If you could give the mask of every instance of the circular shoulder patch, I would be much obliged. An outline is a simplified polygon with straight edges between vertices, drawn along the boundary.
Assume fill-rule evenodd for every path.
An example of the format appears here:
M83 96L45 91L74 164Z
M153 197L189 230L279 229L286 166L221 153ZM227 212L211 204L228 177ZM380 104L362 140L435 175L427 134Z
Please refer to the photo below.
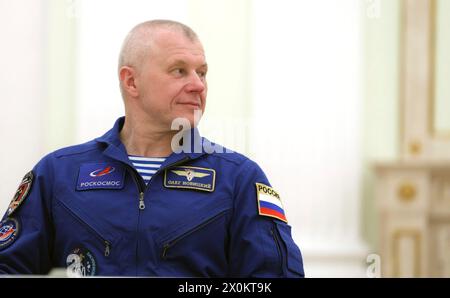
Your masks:
M12 215L15 210L21 205L26 198L31 188L34 176L32 170L25 175L16 192L7 210L7 216L8 216Z
M8 218L0 222L0 249L3 249L7 247L13 243L17 238L20 230L19 228L19 224L17 220L13 218Z
M96 274L97 268L96 261L94 257L91 252L86 249L82 248L74 248L66 258L67 272L68 277L74 277L93 276Z

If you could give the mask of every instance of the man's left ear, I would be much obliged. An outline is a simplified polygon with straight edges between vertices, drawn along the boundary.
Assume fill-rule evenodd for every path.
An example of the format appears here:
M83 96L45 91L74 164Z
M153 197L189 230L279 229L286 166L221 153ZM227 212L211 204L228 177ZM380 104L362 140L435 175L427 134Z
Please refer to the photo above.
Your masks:
M136 74L135 70L131 67L127 66L124 66L120 68L119 73L119 78L122 85L123 90L125 91L133 97L137 97L139 93L136 86L135 81L135 74Z

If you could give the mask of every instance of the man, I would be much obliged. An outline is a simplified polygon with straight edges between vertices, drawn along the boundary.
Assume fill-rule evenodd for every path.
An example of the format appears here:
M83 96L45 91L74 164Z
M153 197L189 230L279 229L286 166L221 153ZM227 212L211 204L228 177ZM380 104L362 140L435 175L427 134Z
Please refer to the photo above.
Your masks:
M1 223L0 232L0 273L47 274L52 268L65 267L70 275L160 276L199 277L304 277L301 253L293 240L278 193L272 188L263 172L254 162L239 154L226 152L198 135L194 111L205 111L207 88L206 80L207 66L203 48L196 34L188 26L172 21L157 20L138 24L126 38L120 55L118 71L126 116L118 119L113 128L104 135L87 143L58 150L44 157L31 172L26 174ZM172 129L173 123L181 119L186 127Z

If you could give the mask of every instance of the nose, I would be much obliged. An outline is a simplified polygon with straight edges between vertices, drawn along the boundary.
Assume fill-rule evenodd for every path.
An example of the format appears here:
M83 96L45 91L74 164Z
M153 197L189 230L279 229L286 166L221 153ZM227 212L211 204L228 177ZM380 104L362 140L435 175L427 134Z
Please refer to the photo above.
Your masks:
M189 92L195 92L200 93L204 91L205 89L205 78L200 77L198 73L197 75L197 72L192 72L194 73L190 76L189 77L189 81L187 85L186 86L186 91Z

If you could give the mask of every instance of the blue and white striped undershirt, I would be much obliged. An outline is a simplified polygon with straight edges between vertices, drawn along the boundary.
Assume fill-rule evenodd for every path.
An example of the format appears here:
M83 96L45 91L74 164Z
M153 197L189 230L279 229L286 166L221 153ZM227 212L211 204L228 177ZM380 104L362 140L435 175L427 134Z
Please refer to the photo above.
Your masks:
M141 176L146 184L147 185L153 176L161 166L161 165L165 160L167 158L154 158L129 155L128 157L137 171Z

